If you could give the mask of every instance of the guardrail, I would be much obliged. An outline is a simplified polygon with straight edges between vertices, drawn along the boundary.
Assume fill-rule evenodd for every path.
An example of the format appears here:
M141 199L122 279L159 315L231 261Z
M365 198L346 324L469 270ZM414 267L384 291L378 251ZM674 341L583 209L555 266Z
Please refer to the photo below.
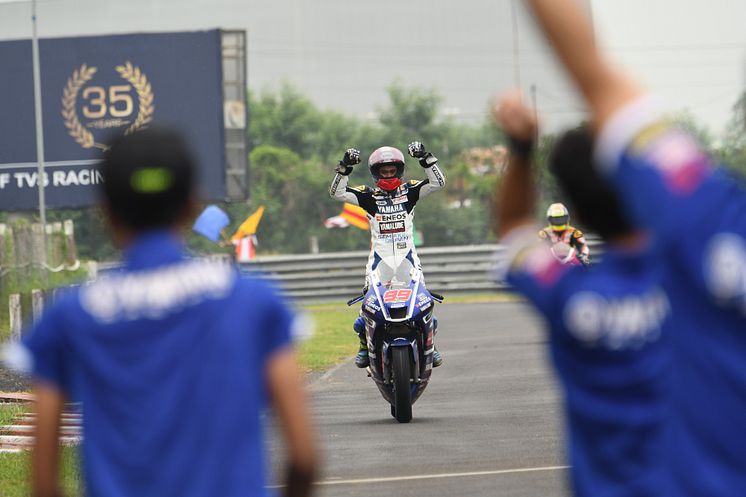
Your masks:
M337 301L341 302L360 294L364 283L365 266L369 255L369 251L357 251L293 256L265 256L240 266L243 271L261 274L273 280L293 299L302 303ZM436 292L446 294L473 292L486 292L504 289L504 285L499 285L488 276L495 265L495 254L503 248L497 245L471 246L425 248L418 250L428 288Z
M260 256L251 262L240 265L241 272L260 274L274 281L290 297L300 303L333 302L341 303L360 294L364 283L364 271L369 251L355 251L300 255ZM485 293L510 290L506 284L494 281L493 273L502 258L505 249L502 245L494 244L423 248L418 250L428 288L435 292L447 295L473 293ZM18 339L22 326L41 313L45 298L44 292L34 290L29 301L31 308L25 306L21 313L21 295L11 295L9 301L11 317L11 337ZM596 239L589 239L593 261L600 260L603 250L602 244ZM104 272L119 267L119 263L103 263L98 265L98 271Z
M369 251L356 251L301 255L262 256L240 266L242 271L262 275L273 280L292 298L301 303L343 301L360 294L364 283L364 271ZM493 273L502 257L504 246L496 244L423 248L417 250L422 264L423 273L429 289L446 295L470 293L484 293L509 290L508 285L493 281ZM603 247L598 239L588 239L594 261L598 261Z

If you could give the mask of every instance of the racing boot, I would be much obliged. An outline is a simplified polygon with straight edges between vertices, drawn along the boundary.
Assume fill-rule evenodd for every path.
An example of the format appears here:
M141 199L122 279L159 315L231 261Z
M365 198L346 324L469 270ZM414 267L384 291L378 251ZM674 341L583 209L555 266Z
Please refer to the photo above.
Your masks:
M367 345L367 341L365 335L365 324L362 317L358 317L353 325L354 332L358 335L360 343L360 347L355 359L355 365L359 368L365 368L369 366L369 358Z
M432 365L434 367L438 367L442 364L443 360L442 356L439 351L435 348L434 347ZM367 355L367 350L366 352L366 357Z
M438 367L442 364L443 360L442 356L435 346L434 346L432 362L432 367ZM437 331L438 325L438 320L436 316L433 316L433 335L435 335Z

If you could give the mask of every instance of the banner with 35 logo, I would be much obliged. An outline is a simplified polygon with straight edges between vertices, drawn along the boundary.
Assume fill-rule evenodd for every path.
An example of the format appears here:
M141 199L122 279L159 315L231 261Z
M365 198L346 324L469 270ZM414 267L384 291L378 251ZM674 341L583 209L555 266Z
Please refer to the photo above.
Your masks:
M48 39L40 40L40 62L45 160L46 201L51 208L90 205L96 202L95 185L101 180L95 167L102 153L114 137L155 125L173 127L185 134L201 167L200 183L207 198L225 198L224 146L221 45L219 30L201 32L144 34ZM37 206L37 181L33 86L30 40L0 42L0 58L3 62L3 76L0 83L0 210L31 209Z

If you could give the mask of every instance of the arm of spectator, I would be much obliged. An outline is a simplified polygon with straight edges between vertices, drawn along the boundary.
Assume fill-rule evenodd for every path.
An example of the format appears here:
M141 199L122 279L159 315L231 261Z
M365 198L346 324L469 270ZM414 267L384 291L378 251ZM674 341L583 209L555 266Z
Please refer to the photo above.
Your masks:
M507 136L511 145L507 168L502 178L501 184L497 192L493 215L494 229L498 238L502 238L513 229L523 225L533 224L533 212L535 204L535 191L531 167L532 151L537 130L537 123L531 110L523 104L520 93L516 92L502 97L494 111L495 121Z
M62 496L58 483L58 476L59 454L58 441L60 429L60 418L64 404L64 396L58 388L49 383L37 382L34 388L36 423L33 454L32 455L32 496L37 497L58 497Z
M610 117L619 109L643 94L643 89L637 82L617 69L600 51L596 43L593 28L586 13L577 0L528 0L527 2L537 21L552 45L559 58L588 103L592 113L595 127L603 126Z
M290 458L285 491L285 497L303 497L311 495L311 487L317 466L317 452L314 432L311 422L311 416L301 381L301 375L292 346L286 346L274 353L267 362L268 389L278 416L287 445Z

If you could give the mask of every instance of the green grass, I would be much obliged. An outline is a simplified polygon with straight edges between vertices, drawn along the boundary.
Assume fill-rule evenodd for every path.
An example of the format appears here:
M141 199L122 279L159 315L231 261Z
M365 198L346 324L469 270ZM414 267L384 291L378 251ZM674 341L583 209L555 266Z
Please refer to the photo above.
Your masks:
M10 425L20 415L30 411L30 407L25 403L17 403L4 403L0 404L0 426Z
M299 351L299 359L302 366L307 370L316 371L325 369L353 355L358 349L358 340L352 329L352 325L360 310L357 306L349 307L337 305L325 305L321 306L310 306L306 309L314 324L314 335L301 344Z
M21 453L0 453L0 489L2 489L2 497L26 497L30 495L30 451ZM60 482L64 495L71 497L76 497L82 495L82 478L78 455L78 449L74 447L62 447L60 473L61 478Z
M21 453L0 453L0 488L2 497L24 497L31 495L29 482L30 452ZM81 495L81 476L78 455L78 449L74 447L63 447L60 470L61 478L61 484L65 494L70 497L75 497ZM10 425L16 417L31 410L26 403L6 403L0 405L0 425Z

